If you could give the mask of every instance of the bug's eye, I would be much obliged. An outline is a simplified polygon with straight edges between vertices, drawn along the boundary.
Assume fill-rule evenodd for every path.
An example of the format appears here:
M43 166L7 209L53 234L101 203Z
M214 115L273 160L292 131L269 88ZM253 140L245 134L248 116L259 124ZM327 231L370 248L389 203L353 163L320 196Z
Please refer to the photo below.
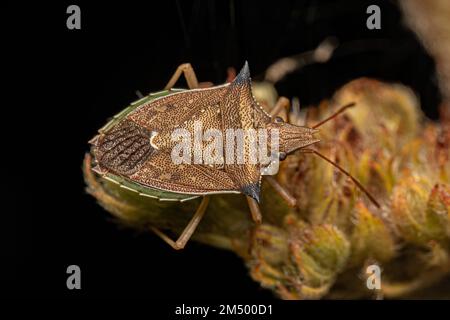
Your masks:
M281 152L280 151L279 156L280 161L282 161L286 159L287 155L285 152Z
M274 122L277 123L283 123L284 121L281 117L277 116L276 118L275 116Z

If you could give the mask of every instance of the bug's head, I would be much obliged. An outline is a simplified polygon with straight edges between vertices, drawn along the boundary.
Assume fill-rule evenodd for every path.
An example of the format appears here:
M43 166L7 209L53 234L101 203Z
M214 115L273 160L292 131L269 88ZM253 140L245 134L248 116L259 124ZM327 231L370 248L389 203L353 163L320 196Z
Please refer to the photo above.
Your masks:
M269 125L270 130L277 130L278 132L279 140L278 138L279 148L280 160L284 160L287 155L297 150L321 141L313 136L315 132L316 134L319 130L306 127L302 126L293 125L286 122L280 117L275 117Z

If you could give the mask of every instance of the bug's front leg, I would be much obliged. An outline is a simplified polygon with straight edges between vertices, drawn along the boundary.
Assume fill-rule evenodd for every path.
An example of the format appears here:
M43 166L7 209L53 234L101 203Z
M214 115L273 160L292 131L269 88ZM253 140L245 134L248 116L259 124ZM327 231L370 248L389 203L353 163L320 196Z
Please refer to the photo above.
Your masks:
M266 180L285 201L290 207L294 207L298 204L296 198L291 195L288 190L281 185L273 176L265 176Z
M296 199L292 196L288 190L280 184L278 182L274 177L270 176L266 176L265 179L274 189L286 202L290 207L295 207L297 203ZM282 116L286 122L288 120L288 116L290 105L290 100L285 97L279 97L277 102L271 111L270 114L271 117Z
M174 241L161 231L155 227L151 227L152 231L173 248L177 250L183 249L191 237L205 213L209 202L209 196L204 196L199 206L191 219L179 237L176 241Z

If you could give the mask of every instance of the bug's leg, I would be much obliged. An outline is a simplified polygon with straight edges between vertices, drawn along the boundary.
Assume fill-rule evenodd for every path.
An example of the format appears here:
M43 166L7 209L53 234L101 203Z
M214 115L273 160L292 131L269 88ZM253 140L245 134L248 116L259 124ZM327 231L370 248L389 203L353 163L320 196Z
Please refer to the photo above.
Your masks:
M209 196L204 196L200 204L195 213L179 237L176 241L174 241L161 231L154 227L151 227L152 231L173 248L177 250L183 249L191 237L205 213L209 202Z
M270 176L265 176L266 181L272 186L275 190L286 202L290 207L295 207L297 204L297 200L290 194L288 190L281 185L274 177Z
M272 110L270 111L270 115L271 117L280 116L286 121L287 120L287 116L290 105L290 100L285 97L279 97L279 98L276 103Z
M188 85L189 89L194 89L199 87L199 84L195 73L190 63L184 63L179 66L165 87L165 90L168 90L172 88L183 73Z
M265 176L265 178L269 183L275 190L287 203L290 207L295 207L297 202L295 198L281 185L278 182L274 177L270 176ZM280 97L272 110L271 109L270 116L273 117L282 115L285 121L289 120L288 119L288 115L290 104L290 100L285 97Z
M256 200L249 196L246 196L247 201L248 203L252 218L255 223L260 224L262 221L262 216L259 205L256 201Z

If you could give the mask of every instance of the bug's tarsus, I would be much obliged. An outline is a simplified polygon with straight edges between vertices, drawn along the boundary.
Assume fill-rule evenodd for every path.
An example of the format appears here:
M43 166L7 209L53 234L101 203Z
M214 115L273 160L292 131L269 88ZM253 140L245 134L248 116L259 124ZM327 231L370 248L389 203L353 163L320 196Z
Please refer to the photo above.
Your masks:
M288 190L281 185L273 176L266 176L265 178L266 180L274 189L286 202L290 207L294 207L298 204L296 198L291 195Z
M195 231L198 225L202 219L205 213L209 203L209 196L204 196L199 206L191 219L179 237L176 241L174 241L160 230L154 227L151 227L152 231L168 244L175 250L179 250L183 249Z
M324 124L330 120L334 118L347 109L356 105L356 103L355 102L351 102L341 107L333 114L332 115L316 124L317 125L312 126L313 129L315 129L319 127Z
M301 151L305 153L311 153L316 155L328 162L338 169L344 174L351 179L360 190L364 192L374 205L378 208L380 208L380 205L376 200L362 184L348 172L336 163L319 152L313 149L302 149Z
M257 224L261 224L262 220L262 216L259 205L256 200L249 196L246 196L246 197L251 214L253 221Z
M199 87L199 85L195 72L190 63L184 63L179 66L165 87L165 90L168 90L174 87L174 86L182 74L183 74L186 80L189 89L195 89Z

